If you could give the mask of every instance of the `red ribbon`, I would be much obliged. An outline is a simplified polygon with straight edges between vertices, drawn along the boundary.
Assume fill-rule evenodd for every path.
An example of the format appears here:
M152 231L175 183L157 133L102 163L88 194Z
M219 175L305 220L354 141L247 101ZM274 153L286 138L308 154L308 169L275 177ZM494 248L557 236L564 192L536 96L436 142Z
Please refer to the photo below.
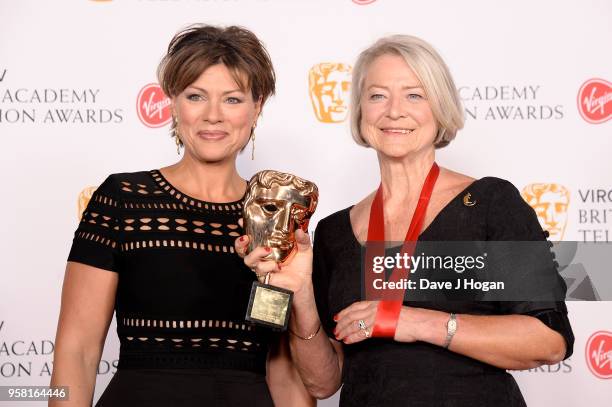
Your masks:
M382 183L378 189L370 210L368 233L366 249L366 277L366 299L370 299L374 296L381 296L380 292L373 293L374 287L373 260L374 256L385 256L385 250L384 216ZM378 306L372 337L394 338L400 313L404 298L405 290L385 290ZM434 162L423 184L417 205L411 220L400 254L412 256L422 227L427 208L432 192L440 171L438 165ZM397 282L409 278L408 270L395 268L391 274L389 281Z

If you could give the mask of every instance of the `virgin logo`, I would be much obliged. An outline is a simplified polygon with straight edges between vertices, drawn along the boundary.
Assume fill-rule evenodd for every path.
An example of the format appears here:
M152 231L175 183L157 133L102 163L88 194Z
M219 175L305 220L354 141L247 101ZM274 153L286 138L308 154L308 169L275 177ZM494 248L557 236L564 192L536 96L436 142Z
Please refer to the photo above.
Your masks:
M612 332L606 331L597 331L588 340L586 346L586 356L587 364L592 373L596 376L603 379L608 379L612 378Z
M578 93L578 109L583 119L590 123L596 124L605 122L612 117L612 83L602 79L595 78L587 81L582 85Z
M164 94L160 86L155 83L150 83L152 84L145 85L138 94L137 103L137 110L138 116L142 123L149 127L155 128L163 126L169 123L172 118L170 106L171 102L169 98Z
M377 0L351 0L356 4L361 5L365 5L370 4L376 1Z

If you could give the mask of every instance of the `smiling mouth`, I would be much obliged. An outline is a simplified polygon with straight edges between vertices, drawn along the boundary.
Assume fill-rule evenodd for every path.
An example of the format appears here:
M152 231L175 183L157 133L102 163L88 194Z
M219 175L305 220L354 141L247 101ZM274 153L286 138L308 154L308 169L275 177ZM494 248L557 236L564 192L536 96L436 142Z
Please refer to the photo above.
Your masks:
M216 140L221 139L227 136L228 134L227 132L223 131L216 130L214 131L201 131L197 132L198 137L202 138L206 140Z
M409 129L401 128L383 128L379 129L385 134L394 135L406 135L412 133L413 130Z

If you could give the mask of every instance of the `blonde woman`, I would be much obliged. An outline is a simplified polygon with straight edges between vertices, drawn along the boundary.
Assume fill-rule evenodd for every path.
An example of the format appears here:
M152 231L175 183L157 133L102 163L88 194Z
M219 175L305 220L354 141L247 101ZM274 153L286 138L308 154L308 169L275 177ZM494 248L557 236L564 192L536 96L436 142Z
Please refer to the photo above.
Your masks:
M418 241L542 241L546 239L533 211L509 182L493 177L477 179L438 166L435 162L437 149L449 144L463 125L463 112L455 86L446 64L427 42L412 36L398 35L381 39L360 54L352 73L351 128L356 143L373 150L379 159L381 186L359 202L320 221L315 232L314 253L306 234L297 232L299 251L290 264L279 266L262 260L263 248L255 249L245 257L245 263L260 273L271 272L270 283L295 291L290 338L291 351L309 393L320 399L329 397L342 386L340 406L483 406L526 406L520 391L507 369L526 369L557 362L571 355L574 341L564 302L513 302L443 301L417 302L369 301L362 297L361 255L365 241L382 240L389 242ZM236 241L237 250L243 254L246 242ZM556 273L551 257L548 264L552 272Z

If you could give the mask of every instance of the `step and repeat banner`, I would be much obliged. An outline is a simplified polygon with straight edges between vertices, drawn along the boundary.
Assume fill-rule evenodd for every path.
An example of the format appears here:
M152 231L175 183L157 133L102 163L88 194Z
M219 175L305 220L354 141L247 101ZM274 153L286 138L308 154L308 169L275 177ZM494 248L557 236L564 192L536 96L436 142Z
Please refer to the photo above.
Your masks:
M434 44L450 66L465 106L466 126L449 146L437 152L440 165L475 177L496 176L510 180L523 194L554 241L609 242L612 238L612 57L612 2L607 0L541 1L518 0L511 2L432 0L120 0L0 1L0 95L1 175L0 386L47 385L51 376L55 334L65 262L81 208L93 191L110 173L148 170L170 165L180 159L169 133L170 105L156 82L155 70L171 38L178 30L193 23L245 26L255 32L267 46L278 74L277 93L266 106L258 124L255 160L251 160L249 147L238 159L239 173L247 179L258 170L270 168L294 173L318 183L321 201L313 222L356 202L375 189L380 179L374 151L357 146L351 139L347 119L352 67L359 52L381 36L399 33L416 35ZM568 306L576 340L573 357L558 364L514 372L529 406L610 406L612 391L612 301L571 301ZM98 370L96 401L117 369L118 343L112 323ZM579 295L586 284L597 288L599 298L612 298L611 289L584 275L571 281ZM337 395L318 404L329 407L338 405ZM22 401L18 406L41 405Z

